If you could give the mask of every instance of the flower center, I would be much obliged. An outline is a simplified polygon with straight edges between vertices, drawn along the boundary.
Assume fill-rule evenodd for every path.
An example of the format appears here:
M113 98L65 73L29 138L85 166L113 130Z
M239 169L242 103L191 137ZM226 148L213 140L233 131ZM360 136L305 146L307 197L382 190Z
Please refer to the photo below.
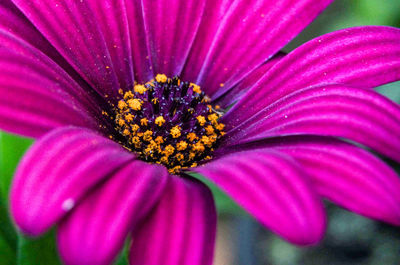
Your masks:
M219 107L213 107L198 85L187 82L183 82L177 77L171 78L159 73L154 79L144 84L136 84L132 91L120 92L123 97L118 103L116 110L115 122L117 130L121 133L126 141L123 145L131 151L137 153L140 159L152 163L164 164L172 175L184 169L196 166L201 161L210 159L219 138L224 135L224 124L217 122L223 113L218 111Z

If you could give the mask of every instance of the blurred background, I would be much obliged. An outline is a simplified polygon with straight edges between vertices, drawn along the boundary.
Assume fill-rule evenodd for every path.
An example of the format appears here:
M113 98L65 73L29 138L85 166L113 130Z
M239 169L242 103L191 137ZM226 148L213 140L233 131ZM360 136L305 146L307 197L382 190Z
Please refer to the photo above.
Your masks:
M216 200L219 216L219 222L215 265L287 265L300 264L309 265L313 264L338 265L391 265L400 264L400 229L361 217L339 208L327 202L326 206L329 217L329 224L327 233L323 241L316 247L299 248L288 244L261 226L237 206L220 191L212 187ZM51 232L39 239L33 240L25 238L15 231L7 215L7 197L10 181L16 166L22 155L31 144L31 140L10 135L0 131L0 265L14 265L59 264L54 242L54 233ZM283 50L288 51L317 36L343 28L362 25L387 25L400 27L400 0L337 0L299 36ZM400 103L400 83L396 82L377 89L382 93ZM126 250L115 263L119 265L126 264Z

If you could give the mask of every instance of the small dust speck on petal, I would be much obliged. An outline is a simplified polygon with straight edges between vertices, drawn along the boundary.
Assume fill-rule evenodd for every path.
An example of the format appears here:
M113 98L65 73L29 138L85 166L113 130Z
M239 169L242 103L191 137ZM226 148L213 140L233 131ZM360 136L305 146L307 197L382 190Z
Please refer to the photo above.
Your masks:
M67 199L62 203L62 209L65 211L70 211L75 205L75 201L71 198Z

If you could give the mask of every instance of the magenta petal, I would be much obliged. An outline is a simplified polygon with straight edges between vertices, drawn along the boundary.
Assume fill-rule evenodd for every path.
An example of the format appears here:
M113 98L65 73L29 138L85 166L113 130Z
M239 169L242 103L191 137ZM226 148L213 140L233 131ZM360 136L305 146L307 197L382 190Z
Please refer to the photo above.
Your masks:
M154 77L148 46L144 25L143 16L143 10L141 1L124 1L126 6L126 11L128 20L131 45L133 59L133 63L135 78L136 82L143 83L150 81Z
M256 82L260 79L278 62L285 56L285 53L279 52L277 54L262 65L253 71L247 76L239 83L228 91L218 99L214 100L214 103L219 105L223 108L227 108L232 104L238 101Z
M216 212L213 199L211 193L207 187L201 183L193 179L171 176L165 192L156 208L144 222L142 226L135 230L133 234L133 241L130 254L130 264L135 265L157 265L161 264L166 265L212 265L216 228Z
M23 158L14 177L10 194L11 213L17 225L24 233L35 236L39 235L44 232L71 209L82 197L86 192L114 171L130 160L134 159L133 155L124 150L120 145L104 137L85 129L65 127L53 131L35 143Z
M273 231L292 243L303 245L316 243L322 238L326 224L324 208L320 200L307 181L307 176L301 169L296 162L286 155L279 152L263 150L264 151L252 151L240 152L224 156L219 159L198 167L192 170L205 176L211 180L262 223Z
M16 5L27 17L45 37L74 68L88 83L102 95L112 96L117 94L119 86L117 75L114 71L112 59L108 50L107 43L93 12L89 5L88 1L64 0L55 2L51 0L36 1L12 0Z
M51 45L31 23L11 1L12 0L2 0L0 3L0 31L4 31L12 35L25 41L31 45L45 52L47 55L60 64L62 64L61 60L60 62L61 56L57 52Z
M203 17L203 13L206 0L142 0L143 9L144 25L145 28L149 52L154 74L163 73L169 76L179 75L184 65L197 32L200 22Z
M228 135L226 144L234 145L243 142L248 142L274 136L300 134L310 134L343 137L363 144L398 161L400 161L400 119L400 106L383 96L373 91L336 85L303 89L276 102L233 130Z
M314 186L319 194L351 211L373 218L393 224L400 225L400 180L396 173L386 164L366 151L357 147L339 140L319 137L298 138L291 141L280 140L275 146L269 146L293 157L302 165L311 177Z
M277 64L243 97L239 103L226 114L223 118L228 125L234 127L275 101L295 91L309 86L333 83L339 83L366 88L371 88L391 82L400 80L400 29L380 26L365 26L337 31L317 38L297 48Z
M101 110L97 103L82 89L78 83L73 79L51 59L21 39L17 38L11 34L0 30L0 40L2 47L0 51L0 102L0 128L11 132L33 137L38 137L52 129L60 126L73 125L98 129L98 122L93 116L100 116Z
M115 73L118 78L120 87L125 88L131 87L134 81L132 57L131 44L129 29L128 19L126 10L125 1L115 0L88 0L90 6L93 11L94 16L92 19L96 21L100 28L106 44L108 52L112 62L112 67Z
M188 80L193 80L203 88L209 96L213 96L216 91L220 89L220 83L224 84L223 90L226 91L263 63L266 59L270 58L312 21L316 16L330 4L333 0L269 0L259 1L255 0L243 1L232 1L219 0L215 1L208 1L205 14L185 68L183 76Z
M91 264L102 265L111 264L113 260L122 248L125 240L131 230L137 226L153 207L161 195L167 183L168 177L168 173L165 167L157 165L152 165L139 161L135 161L117 172L104 184L89 194L60 224L58 230L58 245L62 259L66 265ZM152 248L152 245L147 245L148 248Z

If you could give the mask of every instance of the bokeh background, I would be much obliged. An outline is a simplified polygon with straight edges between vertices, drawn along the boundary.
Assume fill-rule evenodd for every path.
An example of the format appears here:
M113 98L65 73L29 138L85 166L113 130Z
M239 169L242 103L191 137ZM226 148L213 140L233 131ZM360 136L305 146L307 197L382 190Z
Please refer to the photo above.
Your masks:
M285 242L262 227L221 192L208 183L213 189L219 213L219 221L215 265L291 265L295 264L306 265L362 265L393 265L400 264L400 228L395 227L361 217L346 211L326 202L329 219L328 231L323 241L318 246L303 248L293 246ZM43 264L47 265L60 264L55 247L53 231L38 239L25 238L16 231L8 216L8 191L14 170L25 150L32 144L32 140L18 137L0 131L0 265L36 265ZM337 0L299 36L283 50L288 51L317 36L343 28L364 25L387 25L400 27L400 0ZM396 82L377 89L395 101L400 103L400 82ZM115 264L120 265L126 264L126 251L124 251ZM395 163L393 167L400 169Z

